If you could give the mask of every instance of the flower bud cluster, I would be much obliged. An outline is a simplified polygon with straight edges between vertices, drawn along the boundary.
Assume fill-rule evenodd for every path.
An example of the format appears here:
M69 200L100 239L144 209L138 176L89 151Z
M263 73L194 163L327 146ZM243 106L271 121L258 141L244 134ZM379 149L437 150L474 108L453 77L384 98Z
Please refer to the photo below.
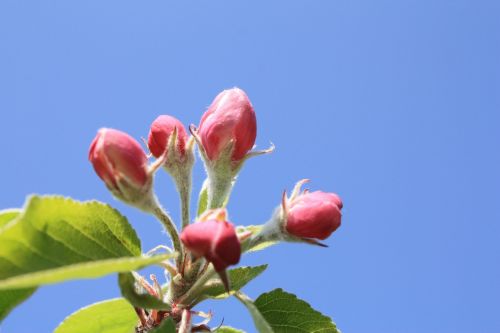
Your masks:
M89 149L89 159L98 175L116 198L156 216L163 224L171 237L177 257L175 267L171 264L164 264L172 279L167 299L176 308L183 305L188 311L199 297L198 292L203 289L203 283L211 278L207 267L211 264L213 276L218 273L225 287L229 291L229 282L226 268L239 263L242 253L264 242L281 240L322 245L319 241L328 238L341 224L343 203L337 194L318 191L312 192L300 189L307 180L299 181L289 197L283 192L281 205L277 207L271 219L261 229L244 229L241 233L228 219L225 207L239 171L247 159L254 156L271 152L275 147L262 151L251 151L255 144L257 129L255 111L246 93L238 87L220 92L204 113L197 128L193 124L189 127L192 137L179 120L169 115L162 115L156 118L151 125L146 145L156 161L149 163L147 154L136 140L126 133L114 129L104 128L99 130ZM153 189L154 173L161 167L172 176L180 196L182 220L180 235L169 214L160 206ZM208 174L201 191L198 212L195 222L191 224L190 209L191 183L195 141Z

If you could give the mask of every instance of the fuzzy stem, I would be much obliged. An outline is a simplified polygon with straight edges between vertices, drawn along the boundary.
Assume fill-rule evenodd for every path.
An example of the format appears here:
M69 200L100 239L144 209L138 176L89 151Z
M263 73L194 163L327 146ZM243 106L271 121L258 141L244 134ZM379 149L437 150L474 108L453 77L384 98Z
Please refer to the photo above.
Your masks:
M248 241L244 242L242 248L242 252L246 252L259 245L266 242L274 242L283 240L284 233L281 229L281 222L280 224L281 215L280 210L275 210L271 219L266 222L259 233L251 237Z
M242 252L245 252L266 241L267 240L265 236L261 234L259 234L254 237L253 237L245 244L243 250L242 248Z
M165 210L164 210L159 204L152 208L152 214L162 223L169 234L172 240L173 245L174 249L178 254L176 261L178 268L182 267L183 249L180 241L179 234L176 227L171 218Z
M190 222L190 201L192 186L192 165L187 164L181 165L169 165L166 169L170 174L174 180L177 190L179 193L181 204L181 211L182 225L181 230L185 228Z
M232 189L233 183L233 177L229 176L229 178L226 173L221 175L214 172L209 174L208 197L208 203L207 208L210 209L222 208L225 204L230 193Z
M184 229L190 222L190 207L191 185L191 177L186 178L186 184L184 184L183 188L179 190L181 202L182 225L182 229Z
M223 150L215 161L209 161L208 159L204 158L208 179L208 185L207 189L208 197L208 203L207 208L210 209L222 208L226 204L232 189L235 179L243 163L235 164L231 159L233 148L233 142L231 141Z
M198 279L184 295L179 299L178 303L181 304L186 305L190 305L191 302L197 298L200 291L205 285L216 273L212 266L210 266L210 268L202 275L198 278Z

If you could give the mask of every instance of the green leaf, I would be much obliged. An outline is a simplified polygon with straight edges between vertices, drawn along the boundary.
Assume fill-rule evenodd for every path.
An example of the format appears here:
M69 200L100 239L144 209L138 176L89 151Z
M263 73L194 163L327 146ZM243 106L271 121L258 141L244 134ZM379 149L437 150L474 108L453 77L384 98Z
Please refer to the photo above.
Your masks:
M244 331L227 326L222 326L215 331L217 333L245 333Z
M235 297L241 301L245 305L249 311L253 319L255 325L259 333L274 333L273 329L263 316L259 310L254 304L251 299L247 297L247 296L240 292L236 292Z
M2 290L0 290L0 323L14 308L32 295L37 288L28 288L26 289Z
M200 216L207 209L208 203L208 179L206 179L203 184L201 190L199 194L198 203L197 216Z
M0 290L36 286L38 285L51 284L73 279L96 278L109 274L117 272L124 272L139 269L146 266L158 263L171 258L171 255L157 255L150 257L130 257L114 259L92 261L79 264L70 264L56 268L49 268L41 271L14 276L0 281Z
M28 199L24 210L14 223L10 223L0 231L0 290L30 287L59 282L71 279L99 277L114 272L122 272L136 269L165 260L170 256L161 255L152 257L141 256L140 242L135 232L125 218L119 212L107 205L95 201L81 202L57 196L33 196Z
M252 280L262 273L267 267L267 265L259 265L261 266L247 267L241 267L229 270L228 274L230 282L231 292L232 293L239 290ZM223 285L219 279L214 279L208 283L207 288L204 292L204 298L212 298L221 299L229 297Z
M69 316L55 329L54 333L131 333L135 332L135 327L138 323L138 318L132 306L124 298L118 298L97 303L90 305L75 312Z
M259 332L292 333L311 333L320 331L323 333L340 333L330 318L311 308L309 304L302 300L298 299L295 295L285 292L281 289L276 289L268 293L263 294L253 303L243 295L238 295L238 297L247 307L251 313ZM272 328L272 331L268 331L266 324Z
M288 293L279 288L270 292L260 295L254 303L264 317L273 328L275 332L316 332L320 330L323 333L340 333L336 326L330 318L313 309L308 303L296 297L294 294Z
M7 209L5 210L1 210L0 213L0 230L10 222L16 218L21 212L21 210L19 209Z
M153 329L148 332L149 333L176 333L176 326L172 318L168 318L168 319L163 320L160 325Z
M31 296L37 288L28 288L26 289L4 290L0 290L0 322L18 305ZM5 226L10 222L14 220L21 212L21 210L15 209L9 209L0 211L0 229Z
M163 302L159 299L149 294L140 294L136 291L135 284L135 279L132 273L120 273L118 278L121 291L123 297L129 301L133 306L145 309L166 310L170 310L171 306Z

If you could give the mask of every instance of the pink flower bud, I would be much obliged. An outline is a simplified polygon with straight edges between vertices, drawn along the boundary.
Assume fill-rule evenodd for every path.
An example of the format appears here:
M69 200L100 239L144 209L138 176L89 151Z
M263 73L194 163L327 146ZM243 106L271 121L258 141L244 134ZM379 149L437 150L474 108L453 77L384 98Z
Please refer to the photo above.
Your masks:
M166 152L169 139L175 128L177 129L177 136L178 150L182 157L184 156L186 143L188 139L186 131L182 123L177 119L168 115L161 115L155 119L151 126L148 139L148 146L154 157L158 158Z
M313 192L306 192L291 200L288 207L287 218L285 226L288 233L301 238L311 238L323 240L329 237L341 224L341 215L342 201L338 195L331 193L327 193L319 191Z
M200 138L208 159L212 161L218 159L221 153L233 139L234 148L231 157L231 161L240 161L254 145L256 137L256 116L250 101L244 91L238 88L225 90L218 95L207 110L202 117L198 130Z
M111 189L118 190L118 181L125 180L128 184L141 189L148 181L148 161L145 153L138 142L126 133L117 130L105 128L99 130L96 136L90 145L89 154L89 159L98 175L106 184Z
M191 224L185 227L181 234L181 240L186 247L190 251L197 257L205 257L207 261L211 262L214 266L217 272L225 270L228 266L238 264L241 253L241 246L234 227L232 224L224 220L218 220L214 219Z

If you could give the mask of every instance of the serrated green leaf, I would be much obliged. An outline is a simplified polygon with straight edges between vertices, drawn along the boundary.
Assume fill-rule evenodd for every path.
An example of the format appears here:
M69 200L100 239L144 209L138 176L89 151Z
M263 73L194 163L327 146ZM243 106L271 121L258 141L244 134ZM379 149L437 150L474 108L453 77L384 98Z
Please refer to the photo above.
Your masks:
M245 333L244 331L227 326L222 326L215 331L217 333Z
M270 292L265 293L258 297L253 304L261 315L272 328L275 333L309 333L321 331L323 333L340 333L336 326L330 318L313 309L308 303L298 298L294 295L286 292L281 289L276 289Z
M75 312L69 316L55 329L54 333L135 333L135 327L138 323L138 318L132 306L124 298L118 298L96 303L81 309Z
M252 280L262 273L267 267L267 265L259 265L261 266L247 267L241 267L229 270L228 274L230 282L231 292L232 293L239 290ZM206 298L214 298L221 299L226 298L229 296L220 280L221 279L214 279L208 283L207 287L203 293Z
M203 184L200 193L199 192L198 203L197 216L200 216L207 209L208 203L208 179L206 179Z
M30 288L26 289L0 290L0 322L18 305L31 296L37 288ZM0 211L0 229L5 226L10 222L14 220L21 212L21 210L13 209Z
M166 310L170 310L171 306L163 302L159 299L151 295L147 294L140 294L136 291L135 286L135 280L134 276L130 273L120 273L118 278L119 282L120 289L123 297L129 301L133 306L145 309Z
M272 328L250 298L241 292L237 292L233 295L243 303L250 313L258 332L263 333L272 333L274 332Z
M8 209L4 210L1 210L0 213L0 230L10 222L20 215L21 211L20 209Z
M140 242L135 232L125 218L119 212L107 205L95 201L81 202L57 196L33 196L28 199L24 210L14 223L9 223L0 233L0 289L15 289L59 282L71 279L94 278L114 272L122 272L136 269L165 260L169 256L162 255L151 257L141 256Z
M153 329L148 332L149 333L176 333L176 326L172 318L168 318L168 319L163 320L160 325Z

